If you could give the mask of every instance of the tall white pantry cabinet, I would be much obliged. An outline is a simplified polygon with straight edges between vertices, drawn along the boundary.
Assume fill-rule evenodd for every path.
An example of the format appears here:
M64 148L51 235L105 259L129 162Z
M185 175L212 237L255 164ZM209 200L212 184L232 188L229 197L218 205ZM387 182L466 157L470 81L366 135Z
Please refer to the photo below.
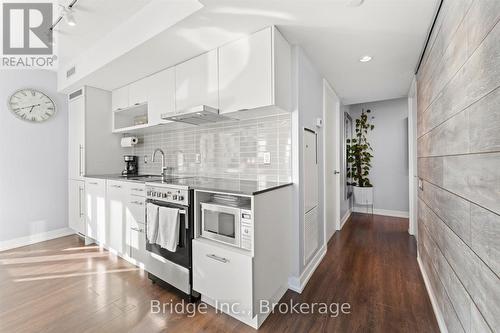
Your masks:
M103 174L116 173L123 168L123 152L120 146L120 136L112 135L111 92L91 87L85 86L69 94L68 111L68 174L69 180L68 205L69 209L68 224L74 231L86 236L88 232L93 233L86 215L86 197L84 176L90 174Z

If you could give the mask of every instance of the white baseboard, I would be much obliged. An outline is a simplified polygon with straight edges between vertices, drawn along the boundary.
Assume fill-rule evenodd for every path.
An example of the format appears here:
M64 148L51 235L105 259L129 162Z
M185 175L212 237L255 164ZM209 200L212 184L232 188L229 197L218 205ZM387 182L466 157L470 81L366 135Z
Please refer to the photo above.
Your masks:
M372 214L378 215L389 216L393 217L408 218L409 216L409 212L407 211L387 210L381 209L374 209ZM371 213L371 208L369 207L367 208L366 206L360 207L361 206L356 206L352 208L353 213L354 212L361 213Z
M288 282L288 288L296 292L301 293L307 284L312 275L326 254L327 250L326 246L324 244L317 252L304 270L300 277L289 277Z
M16 248L33 244L53 239L70 235L76 233L72 229L68 228L61 228L45 232L27 236L0 242L0 251L3 251Z
M347 222L350 217L352 213L352 208L349 208L345 214L342 218L340 222L340 231L344 226L346 222Z
M422 263L419 255L417 253L417 259L418 265L424 281L425 286L431 302L433 310L437 320L440 331L440 332L444 333L448 333L448 331L442 314L437 303L434 293L432 289L426 272Z

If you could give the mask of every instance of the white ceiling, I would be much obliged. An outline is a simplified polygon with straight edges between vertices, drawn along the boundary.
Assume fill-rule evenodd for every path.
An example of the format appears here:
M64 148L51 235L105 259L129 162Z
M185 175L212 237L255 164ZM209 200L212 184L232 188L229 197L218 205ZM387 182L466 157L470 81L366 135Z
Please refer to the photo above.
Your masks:
M277 26L290 43L300 45L335 89L345 104L351 104L407 96L408 89L439 0L365 0L361 7L347 7L348 0L200 0L204 7L86 78L84 83L107 89L115 88L214 48L224 43L273 24ZM97 39L110 31L151 0L79 0L76 7L77 28L62 26L60 59L63 63L80 54ZM368 63L358 62L359 58L367 54L374 58Z
M61 21L56 27L56 41L59 47L58 52L59 62L66 63L75 58L121 24L129 19L136 12L153 0L93 0L78 0L75 6L74 16L77 23L75 27L68 26L65 20ZM66 6L73 0L58 0L59 4Z

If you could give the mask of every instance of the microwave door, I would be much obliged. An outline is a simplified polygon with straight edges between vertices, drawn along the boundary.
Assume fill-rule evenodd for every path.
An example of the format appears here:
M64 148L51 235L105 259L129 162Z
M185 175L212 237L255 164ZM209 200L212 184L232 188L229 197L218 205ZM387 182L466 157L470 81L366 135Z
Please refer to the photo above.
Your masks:
M240 230L239 209L217 206L218 205L203 204L202 210L203 212L203 227L202 234L208 238L226 243L237 246L240 246Z
M215 234L219 234L219 228L218 217L219 213L215 211L207 210L205 209L203 212L203 231Z

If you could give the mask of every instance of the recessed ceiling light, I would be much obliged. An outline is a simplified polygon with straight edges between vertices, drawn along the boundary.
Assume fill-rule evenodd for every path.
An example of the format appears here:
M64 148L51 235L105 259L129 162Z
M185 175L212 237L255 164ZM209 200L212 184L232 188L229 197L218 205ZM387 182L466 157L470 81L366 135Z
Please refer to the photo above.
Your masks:
M362 57L358 60L361 62L368 62L372 60L372 57L368 55L366 55Z
M352 7L357 7L361 6L364 2L364 0L348 0L347 2L347 6Z

